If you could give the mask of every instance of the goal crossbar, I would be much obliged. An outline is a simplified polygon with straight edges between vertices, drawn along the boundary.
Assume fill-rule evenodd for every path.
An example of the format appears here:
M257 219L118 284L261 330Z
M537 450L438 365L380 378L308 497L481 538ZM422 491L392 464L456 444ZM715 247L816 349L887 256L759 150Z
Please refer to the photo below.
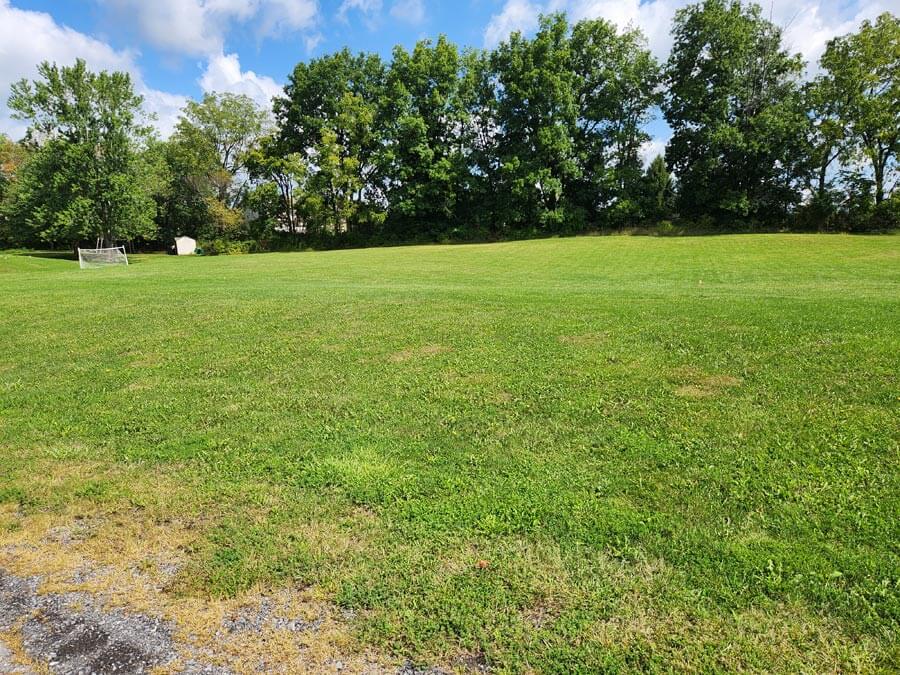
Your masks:
M128 265L127 255L124 246L119 247L97 248L78 248L79 265L81 269L105 267L112 265Z

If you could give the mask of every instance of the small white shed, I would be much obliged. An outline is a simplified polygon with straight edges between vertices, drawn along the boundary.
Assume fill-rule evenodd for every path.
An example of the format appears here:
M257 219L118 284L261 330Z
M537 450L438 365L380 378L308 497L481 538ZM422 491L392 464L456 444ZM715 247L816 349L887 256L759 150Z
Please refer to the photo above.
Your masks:
M175 247L177 255L191 255L195 253L197 245L196 240L190 237L185 236L175 237Z

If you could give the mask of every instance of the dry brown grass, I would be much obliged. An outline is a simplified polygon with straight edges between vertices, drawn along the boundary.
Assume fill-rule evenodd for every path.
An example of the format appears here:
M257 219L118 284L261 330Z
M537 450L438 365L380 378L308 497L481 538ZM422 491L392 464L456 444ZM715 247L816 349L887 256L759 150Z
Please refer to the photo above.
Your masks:
M177 481L158 481L147 507L127 506L121 499L109 504L76 499L63 508L29 511L10 503L0 505L0 568L21 577L40 576L39 593L88 592L107 608L121 608L171 621L184 663L193 658L225 666L236 672L333 672L340 663L345 673L369 673L394 672L398 666L392 659L360 646L348 621L319 588L268 588L261 585L230 599L217 599L173 591L173 582L188 561L190 551L217 519L213 514L206 518L169 516L181 498ZM375 515L358 508L338 521L298 523L295 529L315 551L327 551L332 557L360 551L366 544L364 534ZM113 471L98 464L62 462L46 476L48 488L80 480L86 475L103 476ZM250 630L230 630L224 627L238 617L263 617ZM314 628L299 630L288 627L291 620L314 624ZM178 672L179 664L171 664L155 672ZM17 645L14 635L4 641ZM348 526L349 519L360 526Z
M740 386L743 382L741 378L724 374L710 374L696 368L686 366L674 370L672 374L674 380L681 383L674 389L677 396L687 398L704 398L722 395L730 389Z
M595 622L586 633L587 638L598 642L613 651L652 649L675 672L696 672L701 663L704 669L725 672L770 672L773 666L783 672L871 672L877 670L880 645L874 640L857 636L836 621L816 614L801 604L790 605L765 601L760 605L728 613L712 612L700 601L693 609L665 601L667 589L678 588L681 583L676 572L661 560L631 564L611 562L614 582L619 589L619 600L615 611L611 616Z
M0 644L9 650L14 665L19 667L22 673L26 673L29 675L51 675L52 672L47 664L41 663L31 658L26 651L22 641L21 635L15 626L12 630L0 631Z
M449 347L433 344L415 348L411 348L393 353L389 358L390 362L398 363L410 361L450 352L453 350Z
M603 332L589 332L587 333L572 335L562 335L557 339L563 344L572 345L582 347L592 347L599 346L608 340L608 334Z

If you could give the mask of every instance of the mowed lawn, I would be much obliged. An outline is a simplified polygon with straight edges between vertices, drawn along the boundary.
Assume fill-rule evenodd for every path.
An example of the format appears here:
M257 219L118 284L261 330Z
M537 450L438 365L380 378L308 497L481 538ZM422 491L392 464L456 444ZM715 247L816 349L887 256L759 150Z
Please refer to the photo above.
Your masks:
M745 235L695 238L592 237L466 246L435 246L205 258L134 256L128 268L82 271L71 261L8 253L0 257L0 500L6 503L0 525L11 533L46 513L152 513L156 523L191 524L185 563L169 592L220 598L255 588L311 585L344 610L358 642L419 664L558 672L653 669L870 670L895 668L900 657L900 236Z

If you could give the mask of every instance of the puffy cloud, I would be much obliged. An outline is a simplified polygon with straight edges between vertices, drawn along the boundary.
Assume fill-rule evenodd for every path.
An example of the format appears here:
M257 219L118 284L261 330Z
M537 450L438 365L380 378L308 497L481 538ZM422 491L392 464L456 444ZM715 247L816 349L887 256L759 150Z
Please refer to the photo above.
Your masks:
M507 37L511 33L516 31L529 32L537 28L539 16L546 9L527 0L507 0L501 12L491 18L484 32L484 43L486 47L494 47Z
M145 100L145 109L156 117L155 126L163 138L168 138L174 130L182 110L187 102L188 97L178 94L174 94L144 87L139 90Z
M501 11L491 19L484 33L485 46L494 46L515 30L527 32L537 28L539 15L557 12L566 12L572 22L584 19L603 18L623 28L630 25L641 28L647 37L650 47L657 56L665 57L671 44L669 33L672 19L678 7L687 4L686 0L578 0L551 0L538 4L525 0L508 0Z
M314 27L317 21L319 9L316 0L265 0L261 5L259 12L260 20L257 33L262 36L273 35L298 31L307 31Z
M198 82L202 89L206 92L229 92L246 95L253 99L257 104L266 109L271 108L271 98L282 93L282 87L274 80L267 76L259 75L252 71L241 71L238 54L220 54L210 58Z
M856 31L864 20L873 20L880 14L892 9L891 2L867 1L859 3L833 3L810 0L791 0L773 5L772 20L784 29L784 42L789 51L801 53L812 71L818 71L818 60L824 52L827 43L831 38Z
M676 11L691 0L545 0L537 4L528 0L507 0L500 12L491 18L484 32L485 46L494 46L515 30L532 31L537 27L539 14L561 11L567 12L573 21L589 18L604 18L621 27L631 25L641 29L647 37L650 48L658 58L665 59L671 47L671 25ZM771 20L784 29L785 44L790 50L800 52L813 68L830 38L856 30L863 19L873 19L880 13L890 9L888 0L865 0L854 2L829 2L825 0L780 0L771 7Z
M288 32L313 29L318 16L317 0L102 0L103 4L115 13L118 23L134 27L143 38L156 47L173 53L204 56L218 53L223 50L228 29L234 24L256 23L256 31L260 37Z
M396 0L393 4L390 11L391 16L400 21L415 25L423 23L426 16L423 0Z
M648 39L648 43L655 56L665 59L671 46L670 28L677 8L688 3L684 0L652 0L648 2L636 0L557 0L550 3L549 11L567 11L574 22L583 19L603 18L622 28L629 26L640 28Z
M0 0L0 131L16 138L23 136L28 124L14 119L5 105L12 83L22 78L34 78L37 74L37 64L44 60L67 65L82 57L92 70L118 70L130 73L136 89L145 99L145 109L156 117L155 125L163 137L170 135L187 100L186 96L153 89L145 83L134 52L116 50L105 42L58 24L50 14L13 8L7 0ZM202 90L246 94L263 107L270 108L272 96L282 93L281 86L270 77L241 69L238 55L220 50L205 55L198 83ZM313 2L267 2L266 7L272 12L270 22L261 24L268 30L283 30L308 24L310 14L302 7L314 6ZM240 16L246 3L233 0L210 0L206 3L184 2L184 6L203 4L204 10ZM196 26L198 39L208 39L204 48L218 44L218 38ZM312 49L322 37L312 33L306 40L308 49ZM140 3L152 12L151 3ZM187 8L188 15L195 10Z
M144 82L132 52L115 50L106 43L59 24L47 13L22 10L10 6L9 0L0 0L0 131L18 139L23 135L28 125L12 118L6 104L12 83L22 78L34 78L37 74L37 64L44 60L64 65L72 64L78 58L83 58L92 70L117 70L129 72L135 84L136 91L145 97L146 109L158 117L157 126L164 135L171 132L179 110L185 103L185 97L152 89Z

